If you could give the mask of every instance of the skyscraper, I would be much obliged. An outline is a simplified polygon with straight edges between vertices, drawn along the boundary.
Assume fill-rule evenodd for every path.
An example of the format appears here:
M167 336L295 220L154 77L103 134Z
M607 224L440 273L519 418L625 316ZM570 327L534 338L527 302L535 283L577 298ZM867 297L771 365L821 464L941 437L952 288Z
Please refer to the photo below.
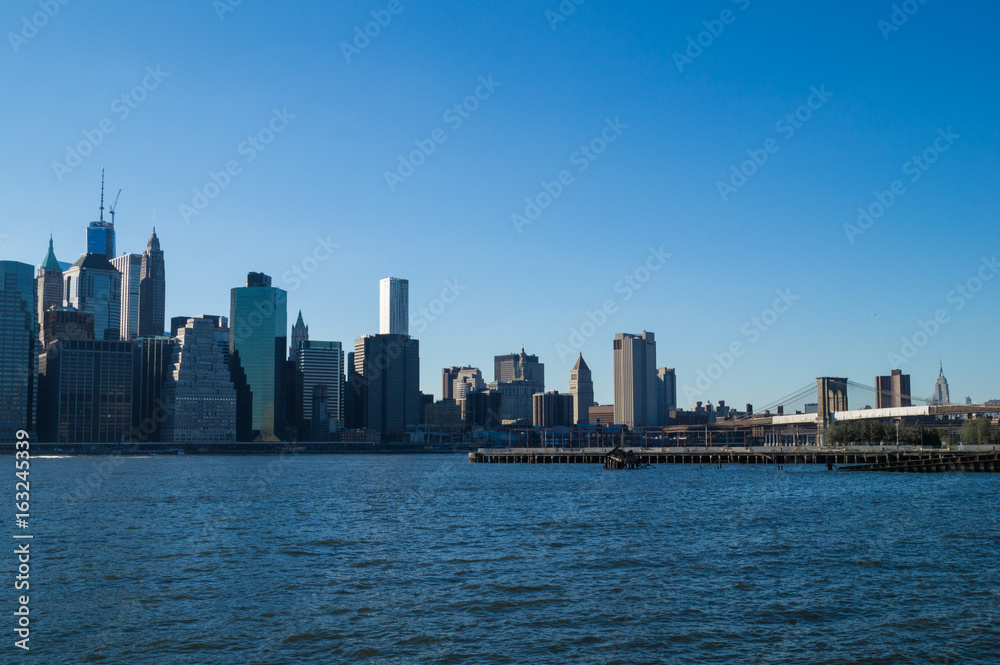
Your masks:
M296 361L296 354L302 342L308 341L309 337L308 327L304 323L301 310L300 310L295 324L293 325L291 333L291 342L289 352L288 361Z
M344 414L343 391L344 354L340 342L303 340L296 355L296 364L300 394L299 401L300 406L299 435L300 440L328 441L330 432L343 429ZM323 413L316 413L317 404L322 405Z
M470 367L460 368L452 384L451 397L457 400L464 399L467 394L474 391L484 391L487 387L483 380L481 372L478 368Z
M550 391L546 393L538 393L533 396L533 427L568 427L574 423L575 411L575 398L571 395L554 391Z
M94 340L94 315L89 312L82 312L70 307L57 307L48 309L44 315L44 331L39 352L44 352L51 344L60 339L79 339Z
M408 280L390 277L380 280L380 305L379 334L396 334L409 335L409 329Z
M165 336L139 338L133 341L133 379L132 420L134 440L160 442L162 427L168 416L167 404L162 395L175 345L175 341Z
M453 382L458 376L458 374L464 367L453 366L442 369L442 400L453 398Z
M97 340L118 341L121 327L121 301L122 275L103 254L89 253L80 257L80 259L64 272L66 304L79 310L94 313L94 332Z
M248 273L245 287L231 289L230 332L231 363L238 363L244 374L252 397L250 422L254 437L266 441L280 440L284 435L284 414L283 371L286 360L287 328L287 294L284 290L270 286L272 278L262 273Z
M111 259L111 264L122 274L121 287L121 316L119 336L122 341L129 341L138 338L140 306L140 284L142 255L129 253ZM156 334L163 335L163 330Z
M104 208L104 169L102 168L100 208L99 220L90 223L87 230L87 253L101 255L110 260L116 256L116 251L115 231L113 221L109 222L105 221L103 216Z
M935 384L933 403L935 405L945 405L950 404L950 394L948 382L943 373L943 362L940 366L939 376Z
M14 441L17 430L23 429L31 433L35 432L36 382L38 333L36 320L37 314L37 300L34 268L28 264L12 261L0 261L0 441L7 443Z
M130 441L132 437L132 401L133 357L132 344L127 342L62 339L51 345L40 358L40 373L44 382L44 416L39 428L42 441L64 443L117 443Z
M677 409L676 380L675 368L657 368L657 424L662 425L670 425L670 412Z
M357 417L363 420L363 427L381 432L382 441L401 441L405 429L420 423L419 359L419 341L402 334L362 336L356 340L348 390Z
M140 270L138 336L159 336L165 333L165 271L164 256L154 227L146 249L142 256Z
M574 402L573 411L573 424L581 424L585 425L589 423L589 409L594 403L594 390L591 372L581 353L571 372L569 386L569 393L573 398Z
M875 377L876 399L876 408L891 408L908 407L912 405L910 394L910 375L903 375L901 370L893 370L889 376L879 376Z
M52 237L50 236L48 251L38 271L36 279L37 299L37 317L39 325L39 340L44 339L44 312L53 307L59 308L63 305L64 292L63 271L54 254Z
M196 316L191 318L178 332L173 345L163 389L166 417L162 428L161 439L165 442L183 443L190 442L232 442L236 440L237 409L237 394L222 352L216 340L217 321L207 317Z
M657 425L656 380L656 348L654 334L645 331L640 335L617 333L613 343L615 424L624 424L631 428Z

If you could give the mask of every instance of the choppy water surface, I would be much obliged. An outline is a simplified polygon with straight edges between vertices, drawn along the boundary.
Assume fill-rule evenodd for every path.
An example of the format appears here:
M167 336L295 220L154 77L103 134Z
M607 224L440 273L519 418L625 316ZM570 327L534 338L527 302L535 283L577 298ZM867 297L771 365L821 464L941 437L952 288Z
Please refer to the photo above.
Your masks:
M814 663L994 663L1000 653L1000 586L997 503L1000 474L885 475L836 473L819 468L673 467L610 473L597 466L473 465L460 456L159 457L42 459L33 463L32 661L50 663ZM0 565L9 574L10 555Z

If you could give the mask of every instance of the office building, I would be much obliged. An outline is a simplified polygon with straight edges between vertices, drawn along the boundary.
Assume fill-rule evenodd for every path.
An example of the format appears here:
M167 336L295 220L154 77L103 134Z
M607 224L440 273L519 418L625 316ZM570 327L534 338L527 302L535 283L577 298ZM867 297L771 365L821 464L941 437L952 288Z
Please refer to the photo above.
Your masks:
M12 261L0 261L0 441L7 443L15 441L16 432L22 428L32 435L35 431L37 389L36 384L38 336L37 323L37 299L34 267L28 264Z
M55 256L53 246L53 240L50 234L48 251L37 273L36 281L37 299L37 318L39 325L39 340L44 340L44 313L51 308L57 308L62 306L64 301L64 280L62 268Z
M453 399L453 383L462 369L467 369L464 367L454 366L442 369L442 400Z
M590 369L580 354L571 372L569 386L569 394L574 398L574 415L573 424L589 424L589 409L594 403L594 388Z
M409 335L409 327L408 280L390 277L380 280L380 301L379 334L396 334Z
M232 442L236 440L237 406L237 394L230 377L230 373L217 341L215 322L205 317L191 317L185 327L179 330L174 342L162 394L166 414L161 433L161 441L176 443L215 442Z
M536 392L544 392L544 364L539 362L538 357L534 355L527 355L522 347L521 353L496 356L494 360L494 382L528 381L533 384Z
M910 394L910 375L905 375L898 369L892 371L890 376L875 376L876 402L876 409L907 407L912 405Z
M676 380L675 368L657 368L657 381L656 385L657 393L657 425L671 425L669 413L677 409Z
M533 395L538 392L538 386L536 381L516 380L515 381L495 382L489 384L488 389L498 391L501 395L502 409L501 413L503 425L524 426L530 426L533 419Z
M589 410L589 424L593 425L608 426L614 424L615 408L613 405L594 405Z
M499 430L502 425L502 395L496 391L482 389L466 392L463 398L455 400L461 409L461 417L465 426L471 429L480 428L488 430Z
M44 313L43 334L40 352L44 352L53 343L61 339L94 340L94 314L90 312L82 312L70 307L59 307L49 309Z
M576 417L574 396L568 394L552 391L545 393L538 393L533 396L533 427L568 427L573 425Z
M165 331L165 270L164 255L154 228L141 259L139 289L139 303L138 336L162 336Z
M64 339L53 343L41 356L39 369L44 405L39 430L43 441L57 443L119 443L132 441L133 350L130 342Z
M139 327L140 299L140 284L142 255L136 254L125 254L111 259L111 263L121 274L121 286L120 323L119 336L121 341L130 341L138 337ZM163 335L162 328L158 334Z
M939 376L935 383L934 394L932 400L932 404L937 406L950 404L950 392L948 382L943 373L943 364L940 364Z
M252 440L275 441L284 437L284 364L286 360L287 336L287 292L272 286L270 277L262 273L248 273L245 287L232 288L231 293L230 324L230 351L232 364L238 364L243 373L251 395L249 420Z
M291 342L289 352L288 361L296 361L296 353L302 342L309 340L309 330L303 319L301 310L300 310L296 321L291 330Z
M132 414L133 440L141 442L161 442L161 430L167 418L168 412L162 393L169 371L169 366L173 356L175 341L171 338L161 336L157 337L145 337L134 340L132 344L133 354L133 385Z
M469 392L486 390L487 388L482 376L481 372L478 368L470 367L465 367L459 369L452 383L451 397L457 400L463 399Z
M307 339L300 342L296 355L296 383L299 400L298 434L300 440L329 441L330 432L342 430L344 425L343 383L344 365L344 356L341 343L330 341L312 341ZM321 406L321 411L317 411L317 406Z
M89 253L84 255L64 272L65 286L65 304L78 310L93 313L95 338L100 341L119 341L121 325L121 303L122 275L103 254Z
M364 336L356 340L353 355L353 365L349 377L348 394L355 412L351 417L359 426L380 432L383 441L401 441L406 428L418 425L420 420L419 359L419 341L402 334L381 334Z
M651 426L656 425L658 416L656 398L656 345L653 333L644 331L641 335L617 333L613 343L615 424L622 424L632 428Z

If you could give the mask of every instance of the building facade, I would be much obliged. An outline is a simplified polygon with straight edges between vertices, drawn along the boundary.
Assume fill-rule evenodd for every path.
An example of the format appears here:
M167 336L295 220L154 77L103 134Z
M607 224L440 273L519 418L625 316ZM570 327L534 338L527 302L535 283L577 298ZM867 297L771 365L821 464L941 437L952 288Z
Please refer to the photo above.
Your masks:
M615 424L626 425L631 428L657 425L656 380L656 346L654 334L645 331L640 335L617 333L613 343Z
M218 442L234 442L236 438L237 410L237 394L216 337L217 324L206 317L192 317L174 340L162 394L166 416L161 431L161 441L175 443Z
M574 398L574 417L573 424L589 424L589 409L594 403L594 389L591 371L582 357L581 353L570 374L569 393Z
M161 431L168 415L162 393L167 378L175 344L172 338L161 337L144 337L133 341L133 399L132 412L133 440L141 442L161 442Z
M44 352L53 342L64 339L94 340L94 315L90 312L84 312L68 307L59 307L45 311L42 342L39 352Z
M291 332L291 339L288 360L294 362L296 359L296 354L302 342L309 341L309 330L303 319L301 310L300 309L296 322L292 327Z
M80 257L80 259L64 272L65 286L65 304L79 310L94 313L94 331L96 339L102 341L119 341L121 326L121 301L122 275L103 254L89 253Z
M356 340L353 355L353 367L349 378L348 395L353 401L361 427L380 432L383 442L401 441L407 428L420 424L419 355L419 341L402 334L366 335Z
M935 383L934 394L931 402L935 405L945 405L950 404L950 392L948 382L943 373L943 363L939 370L939 376Z
M64 282L63 271L54 254L53 241L50 234L48 251L38 271L36 279L37 297L37 318L39 325L39 339L44 340L44 314L48 309L62 307L64 303Z
M44 393L44 406L39 434L43 441L58 443L119 443L132 441L133 351L129 342L63 339L53 344L40 356L40 380Z
M36 383L38 336L37 316L38 298L36 292L35 271L31 265L13 261L0 261L0 441L7 443L15 441L17 431L23 429L33 434L36 428L37 387Z
M544 392L545 381L544 376L544 364L539 361L537 355L529 355L525 353L523 347L520 353L495 356L494 361L494 382L528 381L532 383L535 388L535 392Z
M124 254L114 258L110 262L121 273L121 302L120 306L121 316L119 335L121 341L130 341L138 337L139 328L140 284L142 255L136 254ZM163 329L158 334L163 335Z
M905 375L898 369L892 371L890 376L875 376L876 402L876 408L895 408L912 406L910 387L910 375Z
M230 328L230 347L231 363L239 364L251 396L249 422L252 440L275 441L284 437L284 383L283 378L287 344L287 292L272 286L270 277L262 273L248 273L246 286L231 289Z
M341 342L303 340L297 349L296 358L297 389L299 394L299 438L315 441L328 441L330 432L342 430L344 426L344 356ZM317 406L321 407L322 411L317 411Z
M533 396L533 427L568 427L573 425L576 416L574 396L568 394L552 391L545 393L538 393Z
M409 335L408 280L390 277L380 280L380 301L379 334L394 334Z
M676 374L674 368L657 368L657 425L671 425L669 413L677 409Z
M154 228L145 250L141 257L139 287L139 301L138 336L162 336L165 332L165 270L164 255Z

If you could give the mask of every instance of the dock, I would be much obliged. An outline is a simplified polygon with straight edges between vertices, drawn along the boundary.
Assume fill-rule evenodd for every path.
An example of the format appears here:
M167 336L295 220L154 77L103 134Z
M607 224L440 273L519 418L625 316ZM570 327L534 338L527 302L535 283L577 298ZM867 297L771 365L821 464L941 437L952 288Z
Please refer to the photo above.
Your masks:
M760 466L823 465L832 470L937 472L946 471L1000 472L1000 452L993 447L965 448L960 450L883 447L837 448L804 446L791 448L627 448L623 449L636 464L647 465L694 464L699 466L733 464ZM512 448L508 449L481 449L469 453L469 462L480 464L592 464L605 466L612 448L555 449L550 448Z

